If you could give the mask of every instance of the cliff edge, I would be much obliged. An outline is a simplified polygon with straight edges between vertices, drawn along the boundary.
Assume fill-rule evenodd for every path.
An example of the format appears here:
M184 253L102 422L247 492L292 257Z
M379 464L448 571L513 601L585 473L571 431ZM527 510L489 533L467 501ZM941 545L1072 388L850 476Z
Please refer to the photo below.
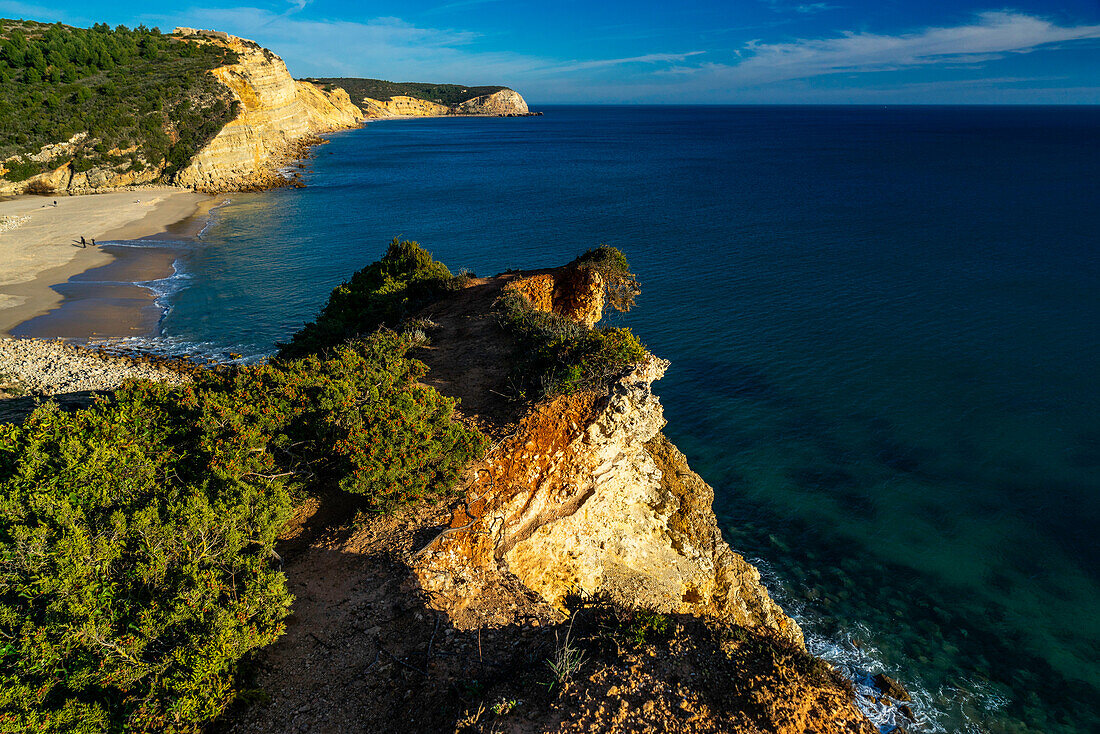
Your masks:
M652 384L663 376L670 363L649 354L606 384L606 391L588 390L539 401L505 429L489 428L501 436L483 459L468 471L463 505L454 512L449 530L423 551L414 567L422 586L459 609L498 584L502 575L513 575L552 607L564 611L568 596L606 594L622 603L663 612L711 616L742 626L768 628L801 648L802 630L771 599L757 571L723 541L712 507L713 490L688 467L685 457L660 433L666 421ZM421 356L430 369L427 382L444 394L460 398L471 418L488 427L502 422L494 412L506 392L512 360L500 353L491 304L506 291L518 293L537 310L563 315L589 329L604 311L604 279L594 270L566 267L524 276L505 275L471 284L463 296L431 307L431 344Z
M345 91L337 88L327 92L308 82L293 80L280 57L252 42L225 34L177 28L175 33L198 43L223 44L238 54L238 63L218 68L212 72L232 93L239 104L239 112L192 160L176 179L176 183L206 192L260 189L285 182L276 169L301 156L303 147L318 142L317 135L358 126L364 116Z
M271 695L269 701L241 708L221 724L223 732L366 731L395 732L699 732L803 734L808 731L871 734L877 730L856 707L850 684L830 666L805 652L800 628L771 598L757 571L723 541L712 507L713 492L662 433L663 411L652 386L669 364L650 354L595 389L522 404L507 399L511 367L519 357L497 310L501 297L512 290L588 328L605 303L602 280L573 267L464 280L462 287L421 310L407 322L428 337L416 355L430 367L424 382L461 402L464 418L487 432L493 444L484 457L465 471L457 501L415 507L357 524L339 497L320 498L301 511L282 541L289 587L298 601L286 635L265 654L257 684Z

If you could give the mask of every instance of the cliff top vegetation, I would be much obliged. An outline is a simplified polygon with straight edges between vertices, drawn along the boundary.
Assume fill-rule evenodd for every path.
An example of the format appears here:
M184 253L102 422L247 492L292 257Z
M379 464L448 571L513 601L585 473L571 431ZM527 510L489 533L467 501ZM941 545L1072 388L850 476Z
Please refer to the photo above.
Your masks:
M507 88L502 86L468 86L453 84L440 84L416 82L393 82L377 79L355 78L308 78L306 81L327 85L342 87L357 105L362 106L363 97L383 101L398 96L407 96L453 107L474 98L491 94Z
M211 69L237 61L234 51L212 44L190 42L161 33L157 28L96 25L86 29L29 21L0 19L0 170L8 180L19 181L70 162L76 172L107 166L122 171L164 166L167 176L186 165L196 152L235 115L237 104L229 90L208 73ZM42 148L61 143L52 150Z
M46 403L18 425L0 425L0 730L37 732L196 731L221 712L238 693L235 681L240 660L281 636L291 601L275 544L297 505L311 495L339 495L365 513L386 512L451 492L468 465L482 455L489 441L455 412L456 400L425 384L427 367L409 353L426 342L417 325L419 309L485 282L467 275L454 276L416 243L394 239L383 257L334 290L321 315L273 360L259 365L195 370L193 383L180 386L134 381L86 409L67 411ZM544 394L584 389L646 352L626 329L598 330L544 320L521 308L520 325L495 324L495 338L538 353L528 367ZM605 248L584 255L569 267L595 270L633 282L620 252ZM507 279L487 279L494 294Z

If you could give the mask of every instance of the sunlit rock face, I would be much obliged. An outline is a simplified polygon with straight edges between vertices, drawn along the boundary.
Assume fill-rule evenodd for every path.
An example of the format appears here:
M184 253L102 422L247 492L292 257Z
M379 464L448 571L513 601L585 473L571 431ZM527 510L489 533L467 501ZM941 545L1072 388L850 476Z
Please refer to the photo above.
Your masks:
M250 41L229 36L227 40L213 39L208 42L223 43L239 54L238 63L212 70L216 77L229 88L240 104L240 111L177 177L177 183L203 191L222 191L264 187L276 182L276 168L300 155L302 142L312 142L315 135L358 126L364 114L353 104L345 91L338 88L326 93L319 87L308 82L293 80L280 57Z
M367 97L362 100L362 105L368 118L403 117L424 117L456 115L503 116L529 115L528 105L520 94L510 89L504 89L494 93L473 98L452 107L414 97L399 95L386 100L379 100Z
M527 299L535 310L558 314L589 327L593 326L602 319L605 296L604 280L598 271L590 268L568 267L516 279L510 282L504 289L517 291Z
M514 433L491 450L482 464L471 470L466 505L452 520L453 531L421 557L417 570L423 587L455 600L473 598L503 572L511 573L547 601L560 608L567 594L605 592L632 606L642 605L661 611L715 616L745 626L770 627L795 644L802 645L802 631L770 597L756 569L724 543L712 509L713 491L688 466L682 454L659 432L664 425L663 410L650 385L664 374L669 362L650 356L615 382L607 396L584 394L559 397L536 406L520 422Z

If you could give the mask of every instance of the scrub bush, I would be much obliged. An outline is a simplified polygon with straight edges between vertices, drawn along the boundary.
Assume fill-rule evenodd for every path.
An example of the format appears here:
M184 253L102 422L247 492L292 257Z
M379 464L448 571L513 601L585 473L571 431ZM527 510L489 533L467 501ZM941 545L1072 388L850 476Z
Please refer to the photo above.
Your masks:
M211 437L208 426L181 420L182 415L198 416L191 404L200 399L193 388L174 390L147 382L123 387L115 401L68 414L48 405L37 410L21 425L0 428L0 730L15 732L190 731L222 710L233 695L231 666L247 653L278 638L290 600L282 575L272 562L274 540L291 507L286 486L262 481L252 473L268 471L272 457L243 443Z
M372 332L381 325L395 326L401 318L418 310L443 294L453 279L446 266L433 260L431 254L414 241L399 241L395 236L382 259L356 272L351 279L334 289L320 315L294 335L289 343L280 345L279 357L297 357L326 350L349 339Z
M88 409L67 413L47 404L20 425L0 425L0 732L193 732L221 712L234 696L234 672L240 658L278 638L291 600L273 546L292 508L292 497L326 482L361 496L368 509L384 510L452 487L464 465L484 449L485 437L453 419L453 401L418 383L425 365L407 358L408 338L381 330L363 340L336 347L326 355L197 374L196 383L180 387L134 381Z

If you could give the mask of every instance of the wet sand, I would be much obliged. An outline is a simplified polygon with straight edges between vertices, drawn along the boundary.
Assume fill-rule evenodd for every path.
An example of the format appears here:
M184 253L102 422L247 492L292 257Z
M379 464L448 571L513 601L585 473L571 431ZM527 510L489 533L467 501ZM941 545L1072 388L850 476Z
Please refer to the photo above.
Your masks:
M150 335L155 332L162 314L152 291L134 283L158 280L174 274L173 262L179 255L178 251L164 247L135 247L106 245L100 250L113 259L105 265L74 275L66 281L50 287L62 300L56 308L12 327L10 334L17 337L62 338L100 338Z
M210 197L179 188L160 187L73 197L24 196L0 202L0 334L28 331L19 325L54 311L66 297L90 296L89 285L63 293L74 276L110 264L122 248L80 247L79 237L101 241L136 239L155 235L182 236L170 231L173 226L199 228L214 200ZM118 335L130 335L149 321L142 311L154 301L152 292L132 285L129 291L112 290L102 299L83 297L84 307L79 310L92 328L81 335L77 324L63 324L65 333L50 333L37 325L30 329L40 336L92 336L92 332L114 331ZM171 263L152 257L142 270L147 281L172 275ZM42 326L61 326L55 317Z

